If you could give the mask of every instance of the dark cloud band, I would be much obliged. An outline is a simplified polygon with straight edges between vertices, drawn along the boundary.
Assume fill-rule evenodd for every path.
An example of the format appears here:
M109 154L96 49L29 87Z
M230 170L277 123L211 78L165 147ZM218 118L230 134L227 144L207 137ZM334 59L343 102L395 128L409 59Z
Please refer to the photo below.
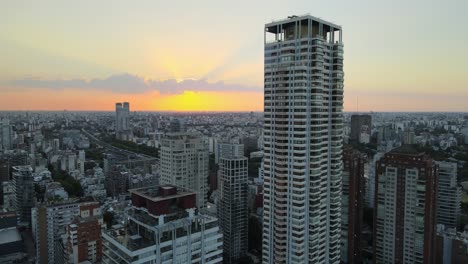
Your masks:
M48 80L33 78L26 78L14 80L6 82L1 86L21 88L35 88L58 89L66 89L68 88L94 90L104 90L119 93L143 93L156 90L164 94L179 94L186 90L199 91L228 91L261 92L264 90L260 87L248 86L232 84L227 84L221 81L215 82L209 82L205 79L197 80L193 80L189 79L178 82L174 79L162 80L146 80L138 76L130 74L113 75L104 79L94 79L90 80L80 79L74 79L62 80L60 79Z

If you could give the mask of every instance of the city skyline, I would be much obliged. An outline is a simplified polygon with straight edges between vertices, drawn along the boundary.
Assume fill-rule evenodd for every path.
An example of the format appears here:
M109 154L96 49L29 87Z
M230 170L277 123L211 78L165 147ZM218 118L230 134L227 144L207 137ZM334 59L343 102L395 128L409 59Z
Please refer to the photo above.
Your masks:
M465 99L468 93L463 85L468 79L464 72L467 67L468 37L456 25L466 24L468 19L462 13L468 3L460 1L445 3L423 1L379 3L369 1L343 2L337 8L318 1L297 1L285 7L280 1L227 3L211 2L201 3L160 3L153 1L142 1L136 5L117 1L96 3L92 2L64 3L53 1L27 3L20 1L4 3L0 13L0 56L4 59L0 69L0 110L87 110L112 111L114 102L129 100L137 111L263 111L263 58L262 35L257 28L273 19L310 12L346 28L345 96L344 111L468 111Z

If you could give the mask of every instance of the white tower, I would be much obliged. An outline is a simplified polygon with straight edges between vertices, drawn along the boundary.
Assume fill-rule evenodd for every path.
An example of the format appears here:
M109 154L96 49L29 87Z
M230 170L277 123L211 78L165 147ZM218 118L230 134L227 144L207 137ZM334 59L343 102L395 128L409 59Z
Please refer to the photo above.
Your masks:
M264 97L264 196L263 263L340 263L340 233L342 153L343 127L343 51L341 27L312 16L307 15L302 17L293 16L281 21L276 21L265 25Z
M208 191L208 165L209 161L208 156L208 145L199 135L188 133L168 133L162 138L160 152L161 176L161 184L170 184L185 188L191 189L197 193L197 206L201 208L206 206L207 195Z

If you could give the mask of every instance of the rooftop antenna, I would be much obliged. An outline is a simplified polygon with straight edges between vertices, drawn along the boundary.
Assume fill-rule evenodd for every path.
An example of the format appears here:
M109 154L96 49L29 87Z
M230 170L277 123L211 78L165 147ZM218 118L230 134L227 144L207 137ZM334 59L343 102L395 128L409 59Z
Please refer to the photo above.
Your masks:
M357 101L356 108L356 112L359 113L359 107L358 109L359 103L359 98L357 95Z

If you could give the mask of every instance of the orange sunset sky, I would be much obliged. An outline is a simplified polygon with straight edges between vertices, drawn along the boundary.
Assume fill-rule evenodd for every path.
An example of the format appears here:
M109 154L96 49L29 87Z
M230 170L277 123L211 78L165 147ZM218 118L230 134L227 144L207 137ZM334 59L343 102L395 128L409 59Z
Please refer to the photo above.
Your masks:
M116 101L130 101L132 110L173 111L263 111L263 26L272 20L309 13L342 26L345 55L345 111L462 111L468 111L468 33L466 28L453 25L468 25L468 17L464 13L468 8L468 1L455 0L443 1L376 1L366 0L329 2L305 0L291 1L211 1L90 1L2 1L0 11L0 110L113 110Z

